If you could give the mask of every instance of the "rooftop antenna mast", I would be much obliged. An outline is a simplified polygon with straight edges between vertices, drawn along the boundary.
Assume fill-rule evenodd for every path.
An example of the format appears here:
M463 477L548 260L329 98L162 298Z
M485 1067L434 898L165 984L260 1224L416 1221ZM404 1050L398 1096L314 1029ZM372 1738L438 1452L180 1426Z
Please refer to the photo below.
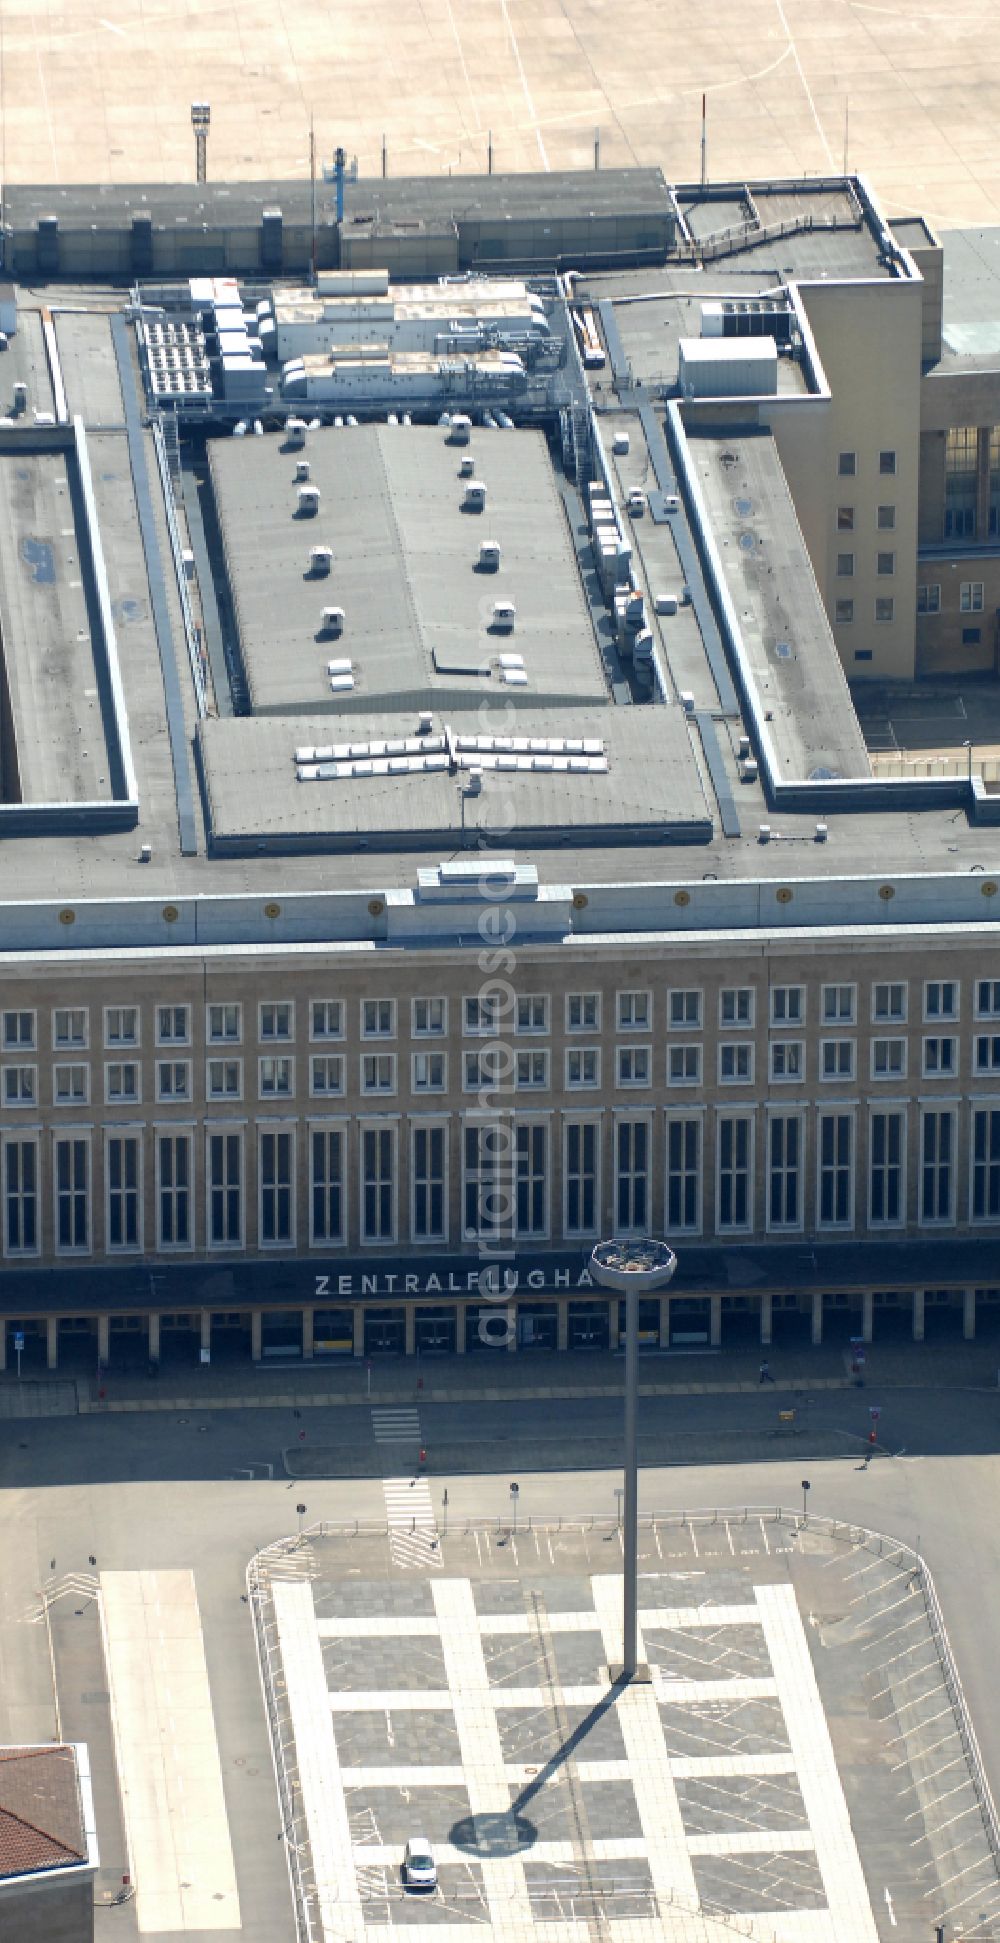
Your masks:
M702 101L701 150L701 188L706 188L708 183L707 164L707 94L703 92Z
M311 251L311 259L312 281L315 286L317 279L317 212L314 120L311 112L310 118L309 152L310 172Z
M207 141L211 118L211 108L209 102L199 101L191 104L191 123L195 134L196 146L196 182L203 185L207 179Z

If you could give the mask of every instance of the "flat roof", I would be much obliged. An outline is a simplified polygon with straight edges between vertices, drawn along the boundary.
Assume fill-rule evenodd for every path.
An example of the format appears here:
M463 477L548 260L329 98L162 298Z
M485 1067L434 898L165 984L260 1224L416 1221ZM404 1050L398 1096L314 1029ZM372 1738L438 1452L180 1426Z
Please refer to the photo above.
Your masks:
M211 474L253 713L295 713L427 706L472 707L491 694L535 707L550 704L603 706L609 692L546 439L539 430L491 431L476 427L469 446L450 443L447 427L370 425L311 431L302 454L290 453L282 436L210 442ZM322 499L316 517L297 517L296 458L306 457ZM495 659L502 649L522 654L529 684L523 692L499 686ZM327 662L343 656L355 662L355 692L348 702L330 692ZM459 463L470 456L488 494L484 513L463 512L466 484ZM333 643L320 636L322 608L330 603L345 610L343 634ZM493 602L513 602L517 621L512 635L491 634ZM309 575L309 549L319 543L333 547L333 572L320 579ZM479 572L480 545L485 539L500 543L500 571Z
M569 170L546 173L395 177L345 182L345 213L348 223L363 223L373 219L390 225L417 216L433 223L512 216L534 219L539 216L539 188L544 179L547 217L653 211L668 215L672 207L662 169L640 167L627 169ZM149 213L157 225L223 223L228 227L259 222L263 209L280 208L287 223L309 223L311 190L306 174L300 178L202 184L154 184L4 185L5 219L15 231L54 213L65 227L82 229L130 220L135 213ZM323 221L329 222L336 190L324 181L319 196Z
M31 427L26 427L21 442L8 437L0 453L0 628L4 669L17 755L19 790L12 795L13 778L3 778L3 798L27 803L92 802L112 797L109 762L81 555L77 500L69 448L45 449L33 445Z
M102 944L116 952L152 939L168 948L181 927L168 932L159 915L166 904L200 912L213 937L256 948L265 901L315 895L318 885L368 898L374 891L411 885L418 865L440 862L442 843L430 833L423 849L341 852L318 870L315 855L207 854L198 797L199 854L182 856L163 688L128 446L120 429L100 430L119 395L106 313L121 306L122 291L62 283L20 293L19 329L6 357L30 350L43 380L40 307L64 302L87 309L88 316L56 319L69 404L87 423L98 522L104 547L138 787L140 817L138 829L44 834L0 845L0 895L9 950L19 941L81 959ZM702 879L716 878L737 898L756 899L753 885L817 879L823 887L837 883L837 911L867 910L873 871L950 879L949 900L962 899L972 871L991 868L995 831L972 824L954 807L880 807L878 814L842 810L769 813L761 784L738 781L735 751L740 719L713 720L722 767L738 811L738 834L724 836L719 817L700 843L623 842L610 820L595 832L565 826L558 845L518 841L518 859L535 862L544 885L604 886L626 932L641 919L656 884L672 912L673 885L689 885L693 912L703 894ZM718 718L718 697L697 622L689 606L674 616L650 620L673 693L691 691L698 714ZM684 584L673 524L645 515L630 528L635 567L648 589ZM144 439L164 565L164 587L178 660L187 736L194 741L196 720L150 431ZM611 419L598 418L620 491L650 484L648 453L638 433L638 407L616 408L613 423L633 431L629 456L611 457ZM623 732L641 723L654 737L682 719L679 708L621 708ZM475 431L470 449L523 451L527 434ZM273 454L280 441L271 437L216 442L252 464L261 447ZM716 785L704 762L699 726L689 723L685 731L707 791ZM285 749L313 734L311 719L291 717ZM764 819L795 843L758 844L757 827ZM580 722L581 706L555 709L563 734ZM603 736L605 710L586 707L585 728ZM829 817L829 844L812 844L817 813ZM314 588L309 602L337 601L332 581ZM552 493L564 495L569 486L546 459ZM413 440L418 429L382 428L383 439ZM331 740L330 717L317 717L316 742ZM78 923L68 929L58 921L62 908L76 906ZM307 542L318 522L288 522ZM439 699L424 691L420 705L444 715ZM385 736L387 715L369 708L368 716ZM231 822L236 829L248 814L236 797ZM331 432L340 452L358 432ZM490 517L460 522L485 533ZM295 793L291 778L282 758L283 791ZM136 929L143 899L154 916ZM628 273L607 287L635 288ZM281 461L290 479L295 467L287 453ZM400 715L400 701L390 695L386 707ZM149 843L152 859L140 862L141 845Z
M783 778L868 777L872 768L773 436L767 429L714 432L688 426L688 446L738 618L743 644Z
M213 847L254 850L259 836L294 847L306 841L336 850L363 841L368 849L460 846L463 823L468 838L506 831L508 843L704 843L711 837L713 806L705 792L692 748L692 729L680 708L608 708L603 710L523 709L495 735L483 733L477 710L450 723L452 743L462 767L387 773L386 742L414 743L417 723L412 714L379 712L368 716L205 720L198 731ZM298 781L296 750L369 750L375 744L379 774L343 774L316 781ZM585 741L607 768L570 770L566 744ZM481 793L469 794L470 767L482 765ZM355 766L346 760L325 766L347 772Z
M742 260L735 270L729 258L723 263L705 267L670 263L657 269L611 275L594 274L580 281L577 293L593 304L609 303L633 382L670 390L678 387L679 349L682 339L700 339L703 304L768 296L783 302L786 290L781 276L748 268ZM778 395L809 393L809 373L798 357L782 357L778 365ZM617 389L611 362L602 374L588 374L595 394L606 397ZM723 338L729 355L736 357L751 338Z
M983 368L993 368L1000 349L1000 225L943 231L943 345L956 358L987 361Z

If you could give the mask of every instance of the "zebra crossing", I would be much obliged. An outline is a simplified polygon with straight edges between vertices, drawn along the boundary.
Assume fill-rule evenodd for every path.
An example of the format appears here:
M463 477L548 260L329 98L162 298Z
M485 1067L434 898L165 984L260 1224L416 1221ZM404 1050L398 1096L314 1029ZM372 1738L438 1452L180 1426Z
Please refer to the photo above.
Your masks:
M377 1443L412 1443L419 1446L420 1436L419 1414L416 1407L371 1406L371 1414L373 1434Z
M394 1565L425 1570L441 1563L436 1525L428 1480L415 1472L402 1476L392 1476L382 1479L389 1539L390 1556ZM373 1436L378 1444L400 1447L409 1446L415 1462L421 1447L421 1432L418 1409L414 1406L371 1406ZM394 1455L397 1465L403 1452L397 1451Z
M429 1485L426 1477L384 1478L383 1487L389 1536L390 1556L395 1565L416 1567L425 1570L441 1563L437 1532Z

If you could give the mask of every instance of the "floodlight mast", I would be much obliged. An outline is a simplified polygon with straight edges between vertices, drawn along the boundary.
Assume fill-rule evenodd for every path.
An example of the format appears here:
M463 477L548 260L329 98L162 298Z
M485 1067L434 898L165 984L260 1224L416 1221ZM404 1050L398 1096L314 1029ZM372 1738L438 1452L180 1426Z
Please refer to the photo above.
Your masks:
M638 1564L638 1466L637 1443L638 1348L638 1303L641 1295L661 1292L671 1282L678 1262L674 1251L661 1241L639 1240L635 1242L604 1241L597 1244L591 1256L590 1275L597 1284L625 1298L624 1483L623 1543L624 1559L623 1606L623 1656L620 1668L611 1667L612 1678L625 1682L648 1676L648 1670L638 1666L637 1570Z

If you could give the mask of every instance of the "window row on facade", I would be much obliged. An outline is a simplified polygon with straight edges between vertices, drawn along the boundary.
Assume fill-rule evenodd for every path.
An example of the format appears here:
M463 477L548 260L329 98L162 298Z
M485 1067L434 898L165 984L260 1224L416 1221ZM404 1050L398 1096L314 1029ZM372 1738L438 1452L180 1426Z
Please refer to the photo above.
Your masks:
M649 1042L616 1045L610 1054L599 1045L569 1046L557 1061L547 1048L522 1050L501 1044L459 1056L460 1088L464 1094L489 1095L494 1104L507 1094L635 1089L755 1086L765 1081L773 1085L833 1084L864 1077L875 1083L904 1080L911 1074L935 1082L963 1077L962 1044L957 1034L927 1033L912 1043L903 1035L874 1035L860 1045L853 1035L824 1036L814 1044L788 1035L772 1039L761 1057L753 1039L721 1039L707 1057L702 1042L677 1039L660 1048ZM262 1055L248 1067L241 1056L205 1061L203 1073L188 1060L155 1060L152 1097L159 1104L292 1100L297 1097L297 1069L294 1055ZM308 1097L317 1101L349 1095L393 1097L407 1086L412 1097L447 1094L451 1077L448 1052L412 1052L408 1064L394 1053L362 1054L350 1062L345 1054L311 1054L305 1064ZM48 1076L49 1098L45 1098L36 1064L6 1061L0 1067L0 1095L4 1108L24 1111L42 1106L81 1108L92 1102L92 1070L88 1063L56 1064ZM108 1106L139 1105L143 1100L143 1072L138 1062L114 1061L103 1065L103 1100ZM1000 1034L973 1034L969 1077L990 1078L1000 1072Z
M820 984L814 1003L805 984L775 984L760 992L754 986L724 986L715 994L718 1027L817 1023L844 1025L906 1021L911 1015L910 982L875 980L864 995L857 983ZM604 995L597 991L568 993L562 1002L562 1027L568 1035L601 1031L610 1022L617 1033L704 1028L709 1018L703 987L669 987L661 998L662 1014L657 1016L653 989L619 990L609 999L612 1021L605 1020ZM553 1004L549 993L526 993L509 1000L503 991L486 991L457 1001L462 1036L549 1035L553 1029ZM241 1002L213 1003L205 1007L204 1036L206 1045L239 1046L252 1029L260 1046L292 1044L297 1036L296 1003L289 1000L260 1003L253 1019ZM400 1010L407 1010L409 1034L413 1040L444 1039L450 1030L449 1001L443 997L410 1000L402 1009L393 998L359 1000L357 1026L360 1041L395 1040L401 1029ZM42 1025L36 1008L13 1008L0 1010L0 1048L6 1056L42 1051ZM55 1054L88 1051L92 1045L90 1008L52 1009L47 1047ZM961 980L933 979L919 985L912 1017L932 1021L960 1017ZM153 1045L168 1050L191 1047L195 1028L194 1008L187 1004L155 1005ZM143 1016L138 1005L103 1008L103 1049L116 1053L141 1049ZM313 1044L344 1040L348 1034L348 1006L341 998L308 1001L308 1038ZM979 1019L1000 1018L1000 981L973 980L973 1016Z
M395 1120L230 1127L69 1129L3 1137L4 1252L9 1256L76 1255L118 1251L322 1247L412 1243L456 1246L516 1239L582 1241L611 1229L620 1234L731 1235L883 1229L1000 1221L1000 1104L929 1106L898 1103L858 1111L853 1105L806 1110L623 1114L533 1119L447 1118L423 1124Z

